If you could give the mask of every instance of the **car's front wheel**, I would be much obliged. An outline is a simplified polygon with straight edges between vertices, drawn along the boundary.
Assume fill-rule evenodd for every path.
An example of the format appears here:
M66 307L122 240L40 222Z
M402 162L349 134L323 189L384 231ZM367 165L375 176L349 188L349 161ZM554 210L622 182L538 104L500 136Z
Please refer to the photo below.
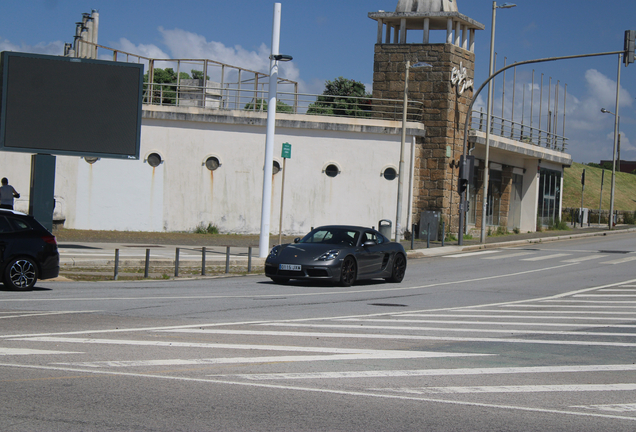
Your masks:
M355 282L357 274L357 265L355 259L350 256L344 259L342 264L340 280L340 285L345 287L349 287Z
M7 288L15 290L28 290L32 289L37 281L38 275L37 265L35 263L31 258L17 258L10 261L5 270L3 277L3 283Z
M395 257L393 262L392 269L392 273L390 277L385 279L390 282L398 283L402 281L405 275L406 265L406 258L399 252Z

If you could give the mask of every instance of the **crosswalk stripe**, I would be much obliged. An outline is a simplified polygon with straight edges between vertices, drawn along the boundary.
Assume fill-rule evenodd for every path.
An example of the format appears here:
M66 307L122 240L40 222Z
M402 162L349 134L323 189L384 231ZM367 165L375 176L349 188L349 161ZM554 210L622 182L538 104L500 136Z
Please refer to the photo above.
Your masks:
M531 255L535 253L533 252L519 252L517 253L507 254L504 256L493 256L485 257L482 259L491 260L497 260L506 258L510 258L524 256Z
M388 339L419 340L452 341L471 342L510 343L533 344L566 345L601 346L630 347L636 347L636 343L592 341L556 340L530 339L497 338L483 337L464 337L442 336L406 335L395 334L391 335L386 335L368 334L363 337L370 338ZM354 328L360 330L361 326L319 324L279 323L269 323L260 325L275 326L304 327L329 328L338 329L336 328L349 329ZM361 334L350 334L350 336L344 336L340 333L319 333L325 337L331 337L335 338L344 337L361 337ZM371 326L365 326L364 329L378 329L382 328L387 329L387 327ZM298 336L303 336L305 333L299 333ZM391 327L394 330L400 327Z
M471 257L476 256L493 254L503 252L500 250L485 250L487 251L483 251L464 253L460 254L448 255L443 256L443 258L458 258Z
M633 261L636 260L636 256L632 256L634 257L627 257L620 259L613 260L609 261L601 262L601 264L612 264L610 265L616 264L620 264Z
M228 376L257 381L274 380L330 379L363 378L389 378L431 376L459 376L482 375L523 374L579 373L632 371L636 371L636 365L627 364L625 365L607 365L561 366L517 367L471 368L443 369L397 370L348 371L332 372L297 373L239 374L217 375L208 375L217 377Z
M620 384L593 384L571 385L530 385L508 386L483 386L461 387L431 387L409 388L387 388L371 389L369 390L387 391L414 394L459 394L482 393L526 393L549 392L597 392L620 391L632 391L636 390L636 383L622 383Z
M605 257L608 255L604 255L594 254L592 255L584 256L570 259L562 261L562 262L567 263L574 263L583 262L596 259L600 259Z
M406 314L396 315L396 317L454 317L458 319L465 318L494 318L505 319L509 318L520 319L555 320L574 320L597 321L603 321L607 320L612 321L625 321L625 317L591 317L587 316L583 317L579 316L564 316L561 314L579 314L579 312L569 311L535 311L539 314L540 313L545 315L505 315L467 314L462 313L458 314ZM534 311L501 311L507 313L512 313L517 312L530 313ZM486 312L491 313L497 311L487 310L482 311L476 310L471 310L471 312ZM621 315L634 315L630 312L625 312L617 314ZM606 314L602 312L598 312L598 314ZM551 316L550 314L555 314Z
M573 406L570 408L580 408L585 409L605 411L616 412L636 412L636 403L629 404L615 404L593 405L587 405Z
M61 351L45 350L36 349L18 348L4 348L0 347L0 356L28 355L46 355L69 354L82 354L78 352Z
M522 261L536 261L549 260L566 256L570 256L572 254L568 254L561 253L557 254L547 255L537 257L529 258L522 259Z
M343 319L343 321L368 322L381 322L389 324L396 323L427 323L442 324L465 325L479 325L500 326L504 325L511 326L548 327L563 327L588 328L592 326L598 325L604 328L636 328L636 325L620 324L602 324L580 323L573 324L565 323L551 323L521 322L517 321L513 322L497 321L490 320L488 321L468 321L459 319L453 320L417 320L403 319L401 316L398 318L360 319L356 318ZM473 331L479 331L477 328Z

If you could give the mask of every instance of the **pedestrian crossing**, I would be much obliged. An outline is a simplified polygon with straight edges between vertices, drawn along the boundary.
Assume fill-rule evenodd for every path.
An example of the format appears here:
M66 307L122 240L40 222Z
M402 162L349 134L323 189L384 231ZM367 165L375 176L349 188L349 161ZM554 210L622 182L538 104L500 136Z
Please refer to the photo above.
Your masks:
M636 253L632 252L619 253L623 257L606 260L603 260L617 254L601 253L597 253L593 251L577 251L577 253L549 253L545 251L535 249L531 250L515 252L515 249L498 249L496 250L489 250L467 253L448 255L444 255L443 258L458 259L470 257L486 260L501 261L515 258L520 261L533 262L551 261L569 264L575 264L590 261L596 261L600 264L607 265L613 265L629 263L636 261Z
M0 367L10 364L84 373L103 373L161 379L207 382L218 384L264 386L281 390L344 394L353 397L396 397L428 403L461 404L495 408L598 417L608 417L636 423L636 300L636 279L542 298L493 304L426 310L411 310L364 315L265 321L249 323L200 323L192 325L96 332L91 331L0 337ZM20 314L12 313L0 314L0 318L22 319L33 311Z

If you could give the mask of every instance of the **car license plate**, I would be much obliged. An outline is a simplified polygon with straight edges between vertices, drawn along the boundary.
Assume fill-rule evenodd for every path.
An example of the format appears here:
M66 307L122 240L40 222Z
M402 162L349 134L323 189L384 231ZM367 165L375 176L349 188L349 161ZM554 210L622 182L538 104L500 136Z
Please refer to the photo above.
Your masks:
M279 267L280 270L284 270L299 271L301 270L301 265L284 264L280 264Z

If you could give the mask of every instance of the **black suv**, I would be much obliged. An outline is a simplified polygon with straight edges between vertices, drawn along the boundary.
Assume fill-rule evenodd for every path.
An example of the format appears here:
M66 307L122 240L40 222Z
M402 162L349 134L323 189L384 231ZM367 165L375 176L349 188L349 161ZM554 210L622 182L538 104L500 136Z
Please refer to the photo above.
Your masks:
M16 290L27 290L32 289L38 279L46 279L58 277L59 272L59 255L56 238L44 227L31 216L16 211L0 209L0 276L5 287Z

